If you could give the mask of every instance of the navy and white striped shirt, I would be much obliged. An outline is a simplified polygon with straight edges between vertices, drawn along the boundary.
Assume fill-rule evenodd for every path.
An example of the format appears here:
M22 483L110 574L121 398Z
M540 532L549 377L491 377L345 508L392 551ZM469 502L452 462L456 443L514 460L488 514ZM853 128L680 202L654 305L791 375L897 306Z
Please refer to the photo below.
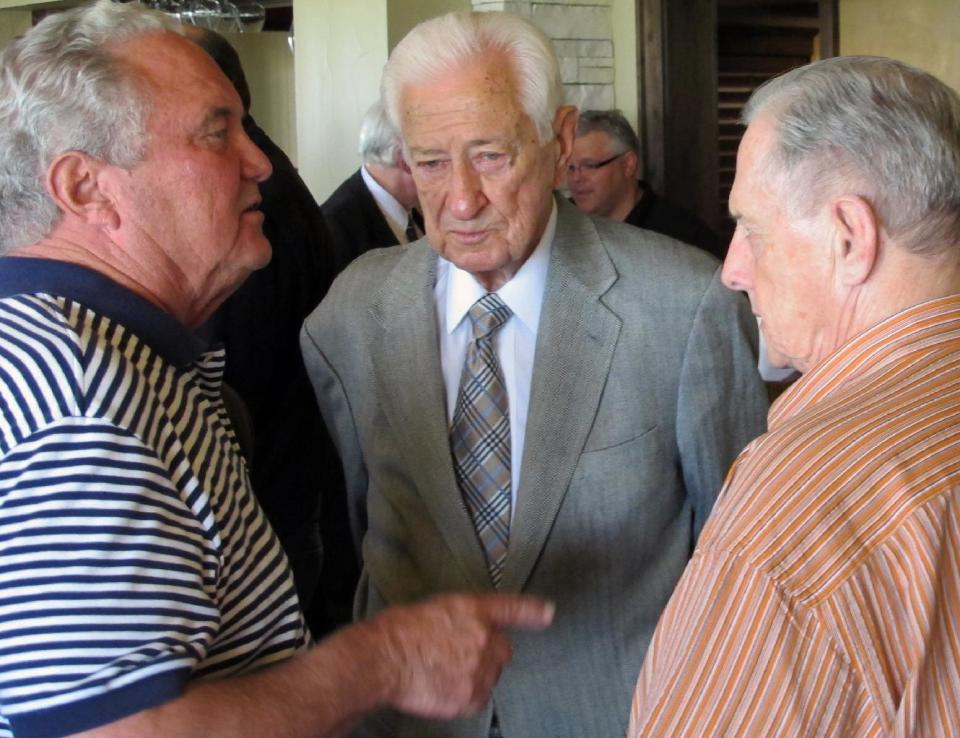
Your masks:
M197 337L157 307L95 272L62 262L8 257L0 259L0 738L62 736L101 725L176 697L189 679L225 677L286 659L308 643L286 558L251 492L247 472L220 397L223 351L206 351Z

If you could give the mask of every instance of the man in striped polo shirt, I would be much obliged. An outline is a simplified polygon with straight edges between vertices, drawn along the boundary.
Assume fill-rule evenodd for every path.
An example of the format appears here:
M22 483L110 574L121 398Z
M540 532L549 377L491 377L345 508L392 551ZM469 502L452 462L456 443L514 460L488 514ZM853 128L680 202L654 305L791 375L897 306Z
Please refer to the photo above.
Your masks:
M787 73L755 91L743 112L748 128L741 143L730 207L738 223L722 273L727 287L745 291L761 323L770 363L804 373L770 410L769 429L738 457L688 568L659 623L636 688L629 737L960 736L960 99L954 91L921 70L884 58L850 57L825 60Z
M256 503L221 395L223 352L205 346L193 332L245 277L270 259L270 246L262 235L257 183L270 176L270 164L243 131L241 99L209 57L164 16L105 1L47 19L5 49L0 59L0 571L0 736L323 736L343 734L367 713L387 706L438 718L480 710L510 653L505 627L544 627L552 608L536 598L453 596L393 610L309 647L289 568L275 537Z

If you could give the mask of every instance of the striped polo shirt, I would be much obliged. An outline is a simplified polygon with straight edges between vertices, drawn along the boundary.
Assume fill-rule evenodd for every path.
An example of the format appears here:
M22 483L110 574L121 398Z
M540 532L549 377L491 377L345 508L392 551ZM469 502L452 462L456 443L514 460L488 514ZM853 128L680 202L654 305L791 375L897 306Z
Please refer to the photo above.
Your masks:
M24 738L67 735L104 724L177 697L188 680L230 676L286 659L306 645L307 639L288 564L250 489L248 474L220 396L223 351L207 351L197 337L166 313L98 273L65 262L7 257L0 260L0 735Z
M659 623L639 679L632 709L629 737L776 737L960 736L960 295L916 305L860 333L803 377L772 406L768 433L750 444L734 464L694 556Z

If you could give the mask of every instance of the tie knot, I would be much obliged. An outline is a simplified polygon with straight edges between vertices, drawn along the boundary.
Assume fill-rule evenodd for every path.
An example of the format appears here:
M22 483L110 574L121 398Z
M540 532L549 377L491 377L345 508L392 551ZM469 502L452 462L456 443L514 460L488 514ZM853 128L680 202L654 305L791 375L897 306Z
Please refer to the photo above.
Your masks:
M469 315L473 326L473 339L478 340L489 335L501 327L513 313L496 293L487 293L473 304L469 311Z

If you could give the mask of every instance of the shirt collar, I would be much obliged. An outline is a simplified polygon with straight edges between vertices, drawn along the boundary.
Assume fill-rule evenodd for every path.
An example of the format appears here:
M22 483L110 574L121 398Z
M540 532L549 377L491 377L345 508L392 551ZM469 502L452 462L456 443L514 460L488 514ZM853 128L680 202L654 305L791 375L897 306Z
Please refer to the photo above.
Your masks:
M72 300L115 322L122 324L171 363L184 368L207 350L207 346L198 336L157 306L98 272L76 264L50 259L7 256L0 258L0 299L18 295L35 294L47 294Z
M377 182L364 165L361 169L361 176L368 189L381 210L393 223L393 225L399 227L400 232L404 232L409 218L409 214L402 204L391 194Z
M537 332L543 300L553 239L556 231L557 207L555 199L546 228L537 246L514 276L496 292L519 320L533 333ZM457 328L475 302L487 292L471 274L440 257L440 263L448 272L446 308L446 330L451 333Z

